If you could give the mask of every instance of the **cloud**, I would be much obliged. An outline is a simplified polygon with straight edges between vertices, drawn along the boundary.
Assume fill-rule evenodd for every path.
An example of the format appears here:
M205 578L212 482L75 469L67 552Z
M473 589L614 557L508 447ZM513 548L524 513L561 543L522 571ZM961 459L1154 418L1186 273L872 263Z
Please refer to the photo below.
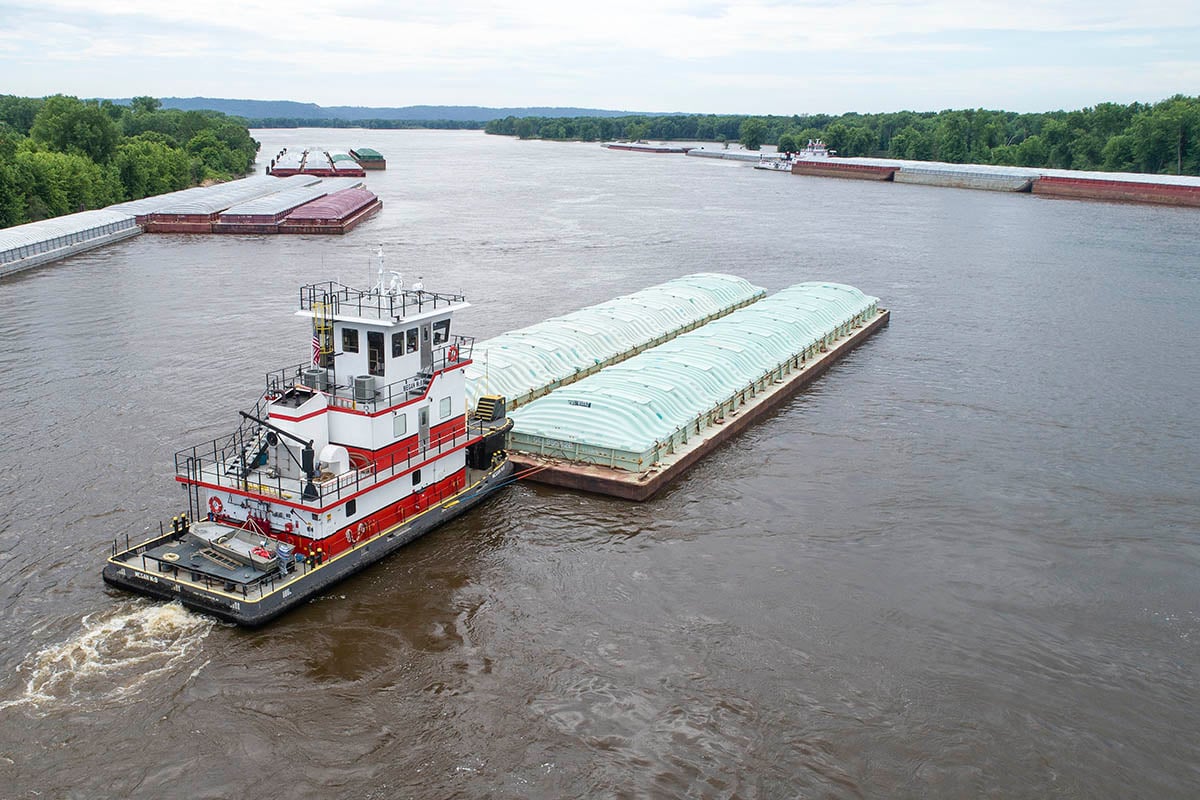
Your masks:
M854 89L846 107L870 111L882 101L907 103L890 89L871 90L871 84L914 87L914 97L957 96L1003 85L1003 96L1045 97L1051 86L1013 86L1025 65L1049 67L1080 85L1096 86L1085 74L1091 66L1121 65L1148 89L1171 82L1163 60L1189 61L1191 43L1200 38L1200 3L1173 0L1070 2L1060 0L1024 5L992 0L874 0L775 2L768 0L571 3L537 0L501 9L479 0L392 3L340 0L317 3L214 0L204 4L174 4L153 0L48 0L9 6L5 33L0 35L0 65L24 65L5 73L23 77L7 91L58 91L94 95L160 94L198 94L283 97L326 104L482 103L596 105L598 98L627 97L617 105L628 108L674 109L683 98L701 98L701 105L682 110L723 111L744 98L728 74L742 75L750 88L767 85L805 97L826 96L823 85ZM990 75L986 85L966 81L965 74ZM447 90L479 93L471 99L441 95ZM1066 53L1081 70L1066 69Z

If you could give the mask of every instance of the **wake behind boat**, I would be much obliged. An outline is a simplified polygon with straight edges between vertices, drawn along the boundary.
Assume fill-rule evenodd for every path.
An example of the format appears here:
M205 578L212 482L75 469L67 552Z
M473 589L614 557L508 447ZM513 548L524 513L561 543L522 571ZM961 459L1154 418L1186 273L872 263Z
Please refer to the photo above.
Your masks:
M467 413L464 375L475 339L451 333L453 315L469 306L464 296L403 288L396 273L386 288L382 267L378 286L364 291L332 282L301 287L298 314L312 319L312 360L267 374L263 397L231 435L176 453L176 479L188 492L188 510L150 540L136 545L115 543L102 575L108 584L161 598L180 600L185 605L249 627L266 622L474 506L510 481L512 467L502 448L510 424L502 397L485 397Z

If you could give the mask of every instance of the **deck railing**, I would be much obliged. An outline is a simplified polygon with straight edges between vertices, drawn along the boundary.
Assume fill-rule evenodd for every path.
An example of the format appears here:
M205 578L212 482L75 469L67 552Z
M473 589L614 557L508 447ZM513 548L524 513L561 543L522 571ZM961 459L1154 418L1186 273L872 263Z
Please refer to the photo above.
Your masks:
M422 396L430 382L432 373L441 371L471 359L476 337L453 335L449 341L433 351L432 365L428 373L414 375L374 389L371 397L366 399L356 396L354 386L336 384L336 372L327 369L325 379L335 381L324 393L330 397L330 405L373 412L381 408L389 408ZM269 372L266 376L266 396L276 398L295 385L302 385L315 390L321 388L309 385L314 381L304 372L314 366L310 363L301 363Z
M364 466L358 466L340 474L313 481L314 496L304 497L307 480L294 474L277 473L272 479L259 472L243 478L236 472L230 472L230 466L241 462L229 461L229 449L219 447L220 439L176 454L176 475L186 480L249 493L272 499L277 498L315 508L321 508L394 477L413 470L425 462L462 447L483 436L491 424L471 419L461 430L431 439L427 448L404 455L393 454L385 460L374 461Z

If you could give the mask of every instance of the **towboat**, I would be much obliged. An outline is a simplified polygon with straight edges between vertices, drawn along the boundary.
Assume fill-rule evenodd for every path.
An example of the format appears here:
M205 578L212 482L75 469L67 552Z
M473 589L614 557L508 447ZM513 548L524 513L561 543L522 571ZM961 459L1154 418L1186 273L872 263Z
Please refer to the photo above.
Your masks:
M431 292L418 285L406 289L395 272L385 288L382 265L377 286L361 290L330 281L300 288L298 314L312 320L311 359L267 374L264 392L253 410L240 412L240 423L230 435L182 450L175 455L176 480L188 494L187 509L143 543L115 542L101 574L111 586L170 600L244 626L260 626L477 505L511 481L512 466L503 448L510 425L503 396L486 396L467 409L465 375L475 341L452 330L455 315L470 306L464 295Z
M795 161L823 160L828 159L835 155L837 151L828 149L824 142L819 139L815 140L809 139L805 147L796 152L786 152L770 159L760 156L759 162L754 165L755 169L790 172Z
M790 172L792 165L791 159L786 157L763 159L753 165L755 169L774 171Z

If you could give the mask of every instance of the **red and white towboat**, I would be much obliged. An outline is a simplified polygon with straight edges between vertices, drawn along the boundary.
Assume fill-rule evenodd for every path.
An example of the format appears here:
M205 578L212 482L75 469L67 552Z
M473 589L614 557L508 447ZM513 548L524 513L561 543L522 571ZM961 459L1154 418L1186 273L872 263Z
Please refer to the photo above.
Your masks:
M503 397L483 397L475 409L466 409L465 374L475 339L451 332L455 313L470 306L464 296L401 287L397 275L385 289L381 269L379 286L365 291L334 283L312 284L301 288L298 313L312 319L312 359L268 374L262 398L231 435L176 453L176 478L188 492L188 510L154 538L137 546L115 544L102 574L108 584L182 603L243 625L260 625L475 505L510 481L512 466L502 450L509 426Z

